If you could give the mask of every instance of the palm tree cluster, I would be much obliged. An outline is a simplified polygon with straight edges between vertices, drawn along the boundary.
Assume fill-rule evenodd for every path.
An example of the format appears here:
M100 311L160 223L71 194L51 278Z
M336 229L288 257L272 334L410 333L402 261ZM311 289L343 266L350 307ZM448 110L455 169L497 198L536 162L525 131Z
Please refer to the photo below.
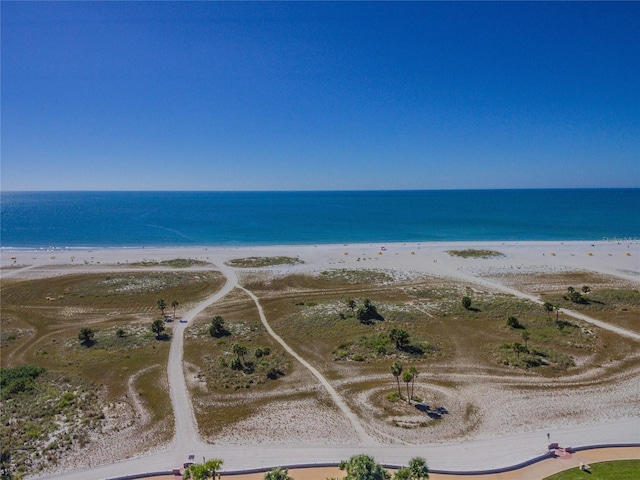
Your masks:
M183 480L215 480L216 476L219 476L218 471L223 464L223 460L217 459L213 459L200 464L190 464L185 470L183 474Z
M406 371L403 367L399 362L395 361L390 367L390 370L392 374L396 379L398 391L398 395L402 397L400 386L400 376L405 383L407 391L407 401L410 405L412 399L414 398L414 386L415 380L419 373L418 369L414 366L409 367ZM411 389L409 388L409 384L411 384Z
M375 305L368 299L364 299L362 304L356 311L357 302L350 298L345 301L346 306L351 312L351 314L355 313L356 318L363 324L372 324L374 320L383 320L383 317L379 313Z
M342 461L339 466L340 470L346 471L346 475L343 480L391 480L392 476L383 466L375 462L373 457L363 454L353 456L347 461ZM408 466L399 469L393 477L393 480L427 480L429 477L429 470L425 459L421 457L415 457L410 460Z

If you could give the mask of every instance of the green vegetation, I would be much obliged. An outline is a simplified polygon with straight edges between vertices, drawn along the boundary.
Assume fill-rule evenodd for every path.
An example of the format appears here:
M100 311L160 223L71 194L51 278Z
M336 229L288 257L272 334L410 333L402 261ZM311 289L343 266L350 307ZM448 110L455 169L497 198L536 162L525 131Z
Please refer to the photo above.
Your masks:
M398 362L393 362L390 367L390 371L396 380L397 384L398 394L401 398L401 395L399 379L403 372L403 366Z
M640 471L640 460L622 460L618 461L602 462L591 464L589 472L582 471L578 468L574 467L568 470L546 477L545 480L584 480L588 479L593 480L636 480Z
M156 266L172 268L188 268L196 266L203 266L208 265L208 262L199 260L191 259L171 259L173 260L155 261L146 261L132 263L131 266L138 267L156 267Z
M167 306L167 305L164 299L160 298L158 298L156 304L157 302L157 306L163 316L165 315L165 310Z
M22 392L34 390L35 386L35 379L45 372L44 368L32 365L26 365L17 367L0 369L0 397L3 401Z
M507 324L510 328L517 329L521 329L525 328L522 325L515 316L509 316L507 320Z
M346 475L343 480L391 480L391 475L380 464L376 463L372 456L365 455L357 455L352 457L347 461L341 461L339 465L340 470L346 471Z
M284 256L279 256L275 257L250 257L237 259L233 259L227 262L227 265L234 267L247 268L256 268L269 266L288 265L293 265L303 263L299 258L288 257Z
M0 370L2 401L0 405L0 436L2 440L2 468L6 478L18 478L28 474L36 474L47 466L54 465L65 451L73 447L83 447L89 440L89 435L94 432L99 434L104 416L101 404L94 386L75 378L47 372L44 368L31 365Z
M383 320L383 318L378 312L376 307L369 299L365 299L362 306L359 307L356 313L356 316L359 321L364 324L372 324L374 320Z
M80 344L86 347L90 347L94 344L95 340L95 334L92 329L87 327L82 327L78 334L78 337Z
M223 460L217 459L211 459L202 464L192 464L186 468L183 474L183 479L200 480L215 480L219 473L217 473L223 464Z
M276 467L268 472L264 475L264 480L293 480L293 478L288 475L288 470L280 467Z
M393 279L390 275L384 272L373 270L360 269L356 270L344 269L334 269L321 272L319 279L326 282L331 282L332 284L353 285L363 284L372 285L380 285L389 284Z
M410 459L408 466L400 469L396 472L394 476L394 480L425 480L429 478L429 470L425 459L421 457L417 457Z
M213 317L213 318L209 326L209 334L213 337L219 338L221 337L228 336L231 334L226 328L224 324L224 320L222 316L217 315Z
M391 355L397 356L399 354L404 357L411 357L420 358L435 350L428 342L411 342L409 335L404 329L392 329L389 334L381 333L375 333L367 335L363 335L354 339L342 343L332 352L334 360L345 360L362 361L377 358L384 358Z
M462 299L461 303L464 309L466 310L470 310L472 303L472 301L470 297L468 296L464 296Z
M455 256L463 258L480 258L485 259L501 257L506 256L502 253L497 251L482 249L467 249L463 250L450 250L445 252L452 256Z
M158 340L162 339L163 337L162 335L165 330L164 321L159 319L152 321L151 328L151 330L155 335Z
M127 398L129 379L137 392L139 400L150 416L150 422L146 427L160 443L171 439L173 418L166 380L166 367L169 349L169 342L156 342L149 326L158 313L157 298L179 298L187 304L193 304L216 291L223 283L221 275L213 272L156 271L150 272L135 271L92 274L68 274L36 279L12 279L1 283L2 309L0 324L2 335L1 363L16 368L33 365L46 370L35 378L25 377L16 384L2 390L2 395L22 391L18 397L3 398L1 404L3 451L7 448L14 474L18 476L20 472L36 473L45 465L53 465L64 460L70 450L84 446L97 436L104 435L107 439L116 434L114 429L102 432L102 417L116 411L132 413L133 407Z

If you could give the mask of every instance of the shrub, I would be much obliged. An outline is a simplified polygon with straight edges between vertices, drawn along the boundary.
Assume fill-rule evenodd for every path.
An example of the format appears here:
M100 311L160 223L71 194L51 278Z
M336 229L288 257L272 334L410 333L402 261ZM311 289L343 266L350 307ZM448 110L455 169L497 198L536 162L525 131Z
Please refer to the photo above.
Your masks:
M84 327L79 331L78 338L82 346L90 347L94 342L95 334L93 330L87 327Z
M522 324L520 323L516 317L513 316L509 316L507 320L507 325L510 327L515 329L519 329L523 328Z
M464 296L462 299L462 306L467 310L469 310L471 306L471 298L468 296Z
M389 402L396 403L402 400L400 394L396 391L393 392L388 394L386 397Z
M239 358L233 358L231 361L230 365L232 369L237 370L242 370L243 366L243 365Z
M358 308L356 315L359 321L364 324L369 324L373 323L373 320L382 320L381 315L377 311L375 306L369 299L365 299L362 306Z

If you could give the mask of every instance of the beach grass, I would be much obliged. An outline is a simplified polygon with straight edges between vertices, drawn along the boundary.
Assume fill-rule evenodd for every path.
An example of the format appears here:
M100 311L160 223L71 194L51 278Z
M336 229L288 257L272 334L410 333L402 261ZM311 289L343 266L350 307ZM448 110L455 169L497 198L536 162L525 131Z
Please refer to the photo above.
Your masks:
M484 259L504 257L504 254L498 251L493 250L481 249L466 249L462 250L448 250L447 252L449 255L463 258L479 258Z
M154 260L145 260L137 262L131 263L130 266L137 267L158 267L179 268L183 269L198 266L205 266L209 264L208 262L200 260L192 259L177 258L177 259L164 260L160 261Z
M272 257L248 257L229 260L227 263L230 266L242 268L255 268L271 266L286 265L293 265L303 263L299 258L296 258L284 256L276 256Z
M62 275L28 280L3 280L1 290L3 301L1 324L3 368L31 364L44 368L47 372L33 394L20 397L21 411L15 414L24 419L23 430L32 431L25 458L20 462L37 471L66 449L81 448L84 441L115 421L115 428L127 432L136 427L136 414L132 397L149 413L149 419L142 427L147 433L152 432L152 445L137 445L144 449L168 441L172 436L173 416L169 396L166 370L171 334L171 324L167 324L168 334L165 341L157 340L150 328L152 320L162 317L156 304L157 298L179 299L181 305L188 306L215 292L222 284L222 276L216 272L122 272ZM42 395L54 404L74 401L78 408L65 410L64 434L59 433L60 422L40 422L37 431L29 428L41 409ZM90 328L94 333L94 340L87 345L82 345L78 337L81 328ZM71 399L65 398L66 392L86 392ZM10 425L4 418L8 405L3 401L3 425ZM11 441L22 442L20 435L10 435ZM100 413L86 417L88 409ZM48 452L45 456L37 454L44 449ZM86 398L91 407L83 406Z
M589 471L582 471L576 467L547 477L543 480L583 480L587 479L596 480L636 480L640 471L640 460L620 460L616 461L602 462L591 464Z
M288 275L288 269L240 272L239 281L258 296L270 325L294 350L324 375L368 428L381 434L384 441L418 443L426 428L443 441L464 437L477 429L485 406L457 395L472 383L486 382L508 391L514 384L523 395L540 390L538 380L546 384L545 393L568 388L554 379L571 378L606 367L607 380L637 366L637 345L632 341L560 313L558 321L539 304L481 286L443 277L399 274L393 270L354 268L330 268L325 263L320 269ZM149 329L152 320L160 317L156 299L180 300L179 314L222 287L223 275L203 270L145 270L142 265L131 271L63 274L31 279L3 279L1 333L3 365L37 364L47 368L47 379L66 379L56 385L64 402L63 389L92 392L94 404L105 408L132 394L150 415L148 429L155 429L154 444L170 439L173 423L167 385L166 366L173 324L167 323L169 341L158 341ZM305 413L319 405L333 413L335 407L319 382L272 338L261 323L256 306L246 293L236 289L200 314L185 332L184 366L200 434L208 441L249 438L241 429L286 421L286 405L304 405ZM590 284L588 314L606 319L613 315L632 324L639 314L637 290L588 272L548 272L543 275L515 275L501 280L528 283L527 288L570 308L573 303L563 298L569 280L576 288ZM415 393L429 409L425 412L406 402L406 385L400 380L401 394L397 403L388 399L398 388L388 366L394 361L419 370ZM376 307L379 317L365 323L356 314L367 298ZM86 325L95 331L95 342L89 347L79 345L78 330ZM209 332L209 324L216 314L224 318L226 333L214 338ZM406 330L411 342L398 348L388 335L393 328ZM239 368L233 368L234 343L247 347ZM466 309L460 300L467 295L472 304ZM29 418L38 407L35 403L23 417ZM516 317L518 327L508 325L507 318ZM25 423L22 430L38 433ZM513 349L516 343L526 345L523 350ZM295 257L246 257L264 259ZM262 265L253 259L247 265ZM443 434L437 426L448 426ZM438 417L440 406L447 411Z

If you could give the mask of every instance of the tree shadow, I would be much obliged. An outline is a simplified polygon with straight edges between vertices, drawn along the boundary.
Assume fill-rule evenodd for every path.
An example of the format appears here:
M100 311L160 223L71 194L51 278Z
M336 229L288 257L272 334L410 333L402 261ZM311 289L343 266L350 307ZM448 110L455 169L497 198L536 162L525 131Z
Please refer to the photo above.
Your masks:
M400 350L411 355L417 356L421 356L425 354L425 350L422 346L413 344L409 344L404 346L398 349Z
M243 372L246 374L253 374L255 371L255 366L254 362L244 362L243 365Z
M267 376L270 380L275 380L281 377L285 376L285 372L281 369L276 367L273 367L268 371Z
M433 419L441 419L443 415L448 414L448 410L444 407L440 406L435 408L428 405L421 403L417 403L419 404L415 404L415 408L421 412L424 413Z
M219 338L226 337L231 335L231 332L228 330L224 328L222 330L214 331L212 334L210 331L211 336L215 338Z
M171 337L170 336L170 335L166 333L162 333L158 335L156 335L156 340L161 341L169 341Z

